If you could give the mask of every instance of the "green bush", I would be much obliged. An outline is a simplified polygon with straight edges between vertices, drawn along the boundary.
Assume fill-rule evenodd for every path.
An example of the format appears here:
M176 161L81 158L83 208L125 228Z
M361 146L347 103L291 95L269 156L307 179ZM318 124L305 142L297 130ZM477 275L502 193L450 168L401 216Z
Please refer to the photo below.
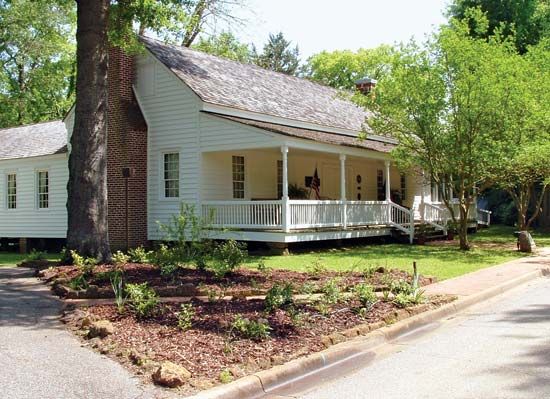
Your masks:
M83 274L86 276L88 276L92 274L94 266L98 263L96 258L88 257L84 257L78 254L78 252L74 250L69 251L73 265L81 269Z
M122 251L116 251L112 256L112 258L113 264L119 266L119 265L123 265L128 263L130 259L129 255L124 254Z
M335 279L331 279L321 287L321 291L323 294L323 301L330 305L337 304L341 300L342 294L338 283Z
M177 323L179 330L186 331L191 328L193 323L193 319L196 313L192 304L190 302L185 304L181 304L180 309L177 315L178 323Z
M410 295L414 292L414 288L411 284L404 280L394 280L390 282L389 287L390 292L394 294L395 295L402 294L406 295Z
M132 263L136 263L141 264L150 262L149 261L149 259L152 254L152 251L147 251L143 246L139 246L139 247L133 249L129 249L128 251L129 259Z
M139 318L151 317L155 312L159 303L159 299L156 293L153 289L149 288L147 283L140 284L126 284L126 292L128 295L128 301L129 305L134 311Z
M247 319L242 317L241 315L237 314L234 319L231 325L231 331L237 332L237 334L244 338L250 339L256 341L261 341L269 338L271 329L267 320L260 320L256 321Z
M37 251L36 249L32 249L30 253L26 256L25 260L28 261L34 261L45 260L47 256L47 253L43 251Z
M214 251L214 260L211 268L216 277L221 278L238 268L246 258L246 246L233 240L228 240L218 245L217 245Z
M377 297L372 286L362 283L364 284L359 284L354 287L354 292L357 299L363 307L368 308L372 306L377 301Z
M277 309L285 308L293 304L293 287L291 283L287 283L283 285L279 284L273 285L266 294L264 301L265 308L269 313Z

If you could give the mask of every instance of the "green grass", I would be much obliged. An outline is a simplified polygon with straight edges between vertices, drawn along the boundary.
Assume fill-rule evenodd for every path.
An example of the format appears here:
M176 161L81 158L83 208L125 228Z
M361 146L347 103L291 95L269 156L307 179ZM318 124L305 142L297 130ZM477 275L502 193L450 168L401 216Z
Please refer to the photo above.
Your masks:
M28 256L17 253L9 252L0 252L0 267L14 267ZM50 260L60 260L60 254L53 253L51 254L47 254L46 258Z
M342 249L330 249L320 250L286 256L262 256L250 257L246 263L247 267L256 267L261 259L267 267L305 271L318 259L330 270L343 271L369 266L381 266L406 270L412 272L412 265L415 260L421 274L435 276L440 280L448 279L524 256L514 250L516 240L513 236L513 228L495 226L482 230L470 237L476 248L469 251L459 251L457 242L447 245L427 245L423 246L400 244L374 245L359 246ZM535 233L534 237L539 246L550 245L550 234L543 235Z

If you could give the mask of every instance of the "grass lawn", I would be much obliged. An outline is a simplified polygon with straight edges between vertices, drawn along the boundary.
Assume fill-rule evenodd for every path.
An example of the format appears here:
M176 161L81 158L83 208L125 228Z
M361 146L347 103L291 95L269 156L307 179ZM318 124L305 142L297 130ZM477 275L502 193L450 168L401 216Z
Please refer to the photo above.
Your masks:
M264 261L267 267L306 271L315 262L320 260L324 266L331 270L342 271L369 266L382 266L390 268L398 268L412 272L412 263L416 260L420 273L427 275L432 275L442 280L465 274L480 269L495 265L524 256L515 250L515 244L516 240L513 236L514 229L502 226L493 226L470 236L475 249L465 252L458 250L458 242L450 243L432 243L426 246L397 244L357 246L353 247L327 250L317 250L306 253L293 254L288 256L255 256L249 258L246 265L250 267L256 267L259 261ZM550 245L550 234L533 234L538 246Z
M25 259L27 255L22 255L18 253L8 252L0 252L0 267L13 267ZM51 254L47 254L47 259L52 260L60 260L60 255L56 253Z

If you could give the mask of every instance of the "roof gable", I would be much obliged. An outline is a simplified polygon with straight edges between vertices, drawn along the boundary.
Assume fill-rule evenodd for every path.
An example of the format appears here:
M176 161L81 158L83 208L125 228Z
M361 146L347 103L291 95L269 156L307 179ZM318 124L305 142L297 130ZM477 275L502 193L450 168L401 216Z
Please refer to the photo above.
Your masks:
M62 121L53 121L10 128L0 129L0 156L0 160L23 158L59 154L67 152L67 133L65 125Z
M365 111L351 102L342 98L339 91L308 80L270 71L251 64L244 64L175 45L169 45L153 39L141 37L142 42L151 53L194 91L204 102L277 117L309 123L330 128L350 130L350 134L361 132L366 115Z

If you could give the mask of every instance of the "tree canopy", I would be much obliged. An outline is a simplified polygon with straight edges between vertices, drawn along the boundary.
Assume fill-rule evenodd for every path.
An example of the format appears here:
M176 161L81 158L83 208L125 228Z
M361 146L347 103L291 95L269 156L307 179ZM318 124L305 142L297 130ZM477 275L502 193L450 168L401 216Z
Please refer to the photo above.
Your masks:
M292 47L292 43L286 39L281 31L277 34L270 34L268 41L264 46L262 52L259 54L255 48L252 49L254 63L263 68L291 75L298 75L300 62L298 46Z
M303 75L307 78L338 89L353 89L357 80L367 76L371 78L378 79L389 72L389 68L391 64L391 58L394 53L393 47L385 45L372 49L359 49L358 51L344 50L338 50L331 52L324 51L310 57L307 61L303 69Z
M470 19L471 27L471 32L478 37L488 37L495 34L500 29L503 35L513 37L517 50L522 53L526 52L529 45L537 44L542 38L547 37L550 33L550 2L547 0L455 0L450 4L448 12L450 16L460 19L466 18L468 9L473 8L478 8L487 15L488 28L476 29L474 24L480 22Z
M374 92L369 96L357 94L355 100L371 109L375 115L367 121L369 128L377 134L390 135L398 139L399 143L393 154L402 169L422 168L433 183L445 188L442 192L444 201L453 219L460 224L461 249L470 249L467 237L468 215L477 190L482 190L490 184L494 164L503 156L509 132L501 126L509 124L513 116L508 112L515 104L509 96L511 85L516 86L515 77L518 66L515 50L511 42L494 37L487 39L472 38L470 34L470 21L453 19L449 26L445 26L425 43L412 42L400 47L396 56L392 58L391 73L381 78ZM455 215L448 188L452 188L453 196L458 198L460 214ZM481 26L484 17L477 12L473 16Z
M55 2L24 0L0 0L0 126L4 127L61 118L64 115L74 100L74 66L75 40L74 40L76 17L73 2L68 0Z
M211 54L240 62L247 63L252 62L252 55L250 47L248 44L242 43L237 39L233 33L225 31L218 35L205 38L199 38L198 42L192 46L192 48Z

